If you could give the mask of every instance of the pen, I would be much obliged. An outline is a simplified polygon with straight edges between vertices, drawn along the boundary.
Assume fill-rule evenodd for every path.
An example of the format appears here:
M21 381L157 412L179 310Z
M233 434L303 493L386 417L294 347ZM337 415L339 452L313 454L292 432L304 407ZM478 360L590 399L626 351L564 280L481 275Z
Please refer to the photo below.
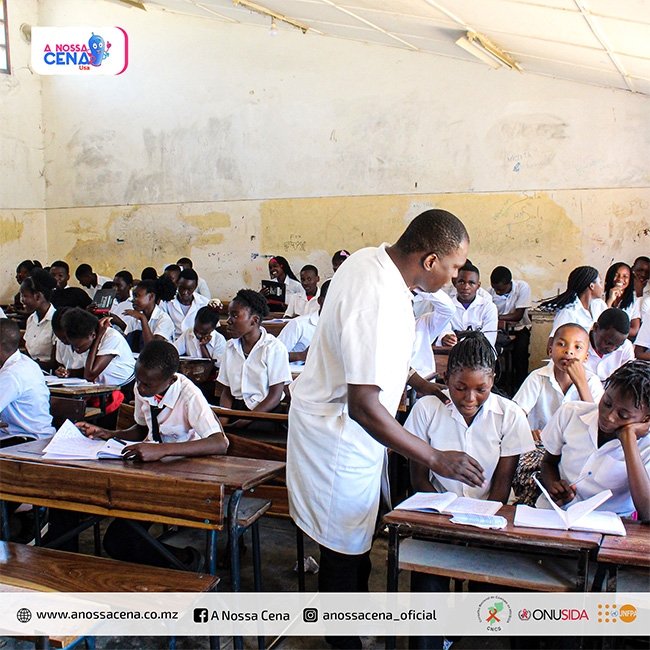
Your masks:
M590 471L585 474L581 476L576 480L573 483L573 485L575 485L584 479L592 475L592 471Z
M130 443L121 439L117 438L112 438L115 440L120 443L124 445L126 445L130 444Z

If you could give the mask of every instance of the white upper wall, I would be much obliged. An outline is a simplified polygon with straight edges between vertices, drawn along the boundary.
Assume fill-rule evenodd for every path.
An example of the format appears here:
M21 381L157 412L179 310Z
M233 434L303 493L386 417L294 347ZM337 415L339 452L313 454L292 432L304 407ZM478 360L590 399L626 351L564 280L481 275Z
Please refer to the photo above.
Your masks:
M41 0L39 25L120 25L129 33L130 61L128 70L120 77L49 77L42 79L48 207L61 207L329 196L552 189L641 187L649 185L650 97L605 89L405 51L284 30L273 40L266 29L192 18L154 10L145 12L106 2L79 0ZM29 186L24 201L37 201L35 164L23 182ZM8 144L4 125L0 159L4 165ZM37 97L28 96L28 111L37 110ZM29 128L25 140L34 139Z

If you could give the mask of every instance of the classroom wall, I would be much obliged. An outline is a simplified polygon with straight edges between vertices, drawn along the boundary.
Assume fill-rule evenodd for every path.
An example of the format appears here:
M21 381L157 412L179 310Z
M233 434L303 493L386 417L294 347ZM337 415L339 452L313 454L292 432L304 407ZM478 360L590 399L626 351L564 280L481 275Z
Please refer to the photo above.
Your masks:
M168 263L187 253L219 297L228 298L243 285L258 286L269 256L283 253L298 268L309 260L329 274L332 251L394 240L409 219L430 206L450 209L466 222L472 238L471 258L488 274L495 264L505 264L530 281L537 298L555 293L575 264L590 263L604 270L613 259L630 259L649 251L650 195L648 97L504 70L494 71L483 65L284 30L272 40L267 30L152 11L144 12L110 3L75 0L40 1L40 25L120 25L130 33L130 68L121 77L52 77L42 78L45 173L44 202L33 196L32 208L46 207L46 229L35 230L32 239L5 244L11 262L46 244L48 260L63 257L72 265L88 260L101 273Z

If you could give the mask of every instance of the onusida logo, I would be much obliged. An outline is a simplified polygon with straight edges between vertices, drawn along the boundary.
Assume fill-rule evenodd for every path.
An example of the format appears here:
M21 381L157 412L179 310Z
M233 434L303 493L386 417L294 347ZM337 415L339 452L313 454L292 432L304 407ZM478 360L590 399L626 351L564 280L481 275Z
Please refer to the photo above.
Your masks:
M128 65L128 36L125 30L119 27L101 27L97 28L75 27L59 28L55 27L33 27L32 32L32 40L31 63L34 70L41 75L66 74L89 74L118 75L123 73Z

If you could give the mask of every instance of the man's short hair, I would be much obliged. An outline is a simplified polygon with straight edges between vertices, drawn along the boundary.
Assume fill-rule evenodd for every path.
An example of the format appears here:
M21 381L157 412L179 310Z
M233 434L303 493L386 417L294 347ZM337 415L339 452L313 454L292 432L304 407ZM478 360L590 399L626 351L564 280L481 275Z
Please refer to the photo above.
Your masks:
M492 284L496 284L500 285L505 284L509 284L512 280L512 275L511 270L504 266L495 267L490 276L490 280Z
M434 209L425 211L413 219L395 244L403 253L417 253L422 252L428 254L432 253L441 258L453 253L459 248L464 241L469 242L469 236L464 225L456 216L444 210Z
M7 318L0 319L0 345L5 353L13 354L18 350L21 338L20 328L17 323Z
M624 311L617 308L610 308L603 311L597 320L599 330L615 329L618 332L626 336L629 334L630 328L630 320L628 314Z
M86 263L82 263L76 268L75 275L77 279L91 275L93 272L92 267Z
M171 377L178 371L179 365L179 353L175 346L167 341L154 339L144 346L138 357L137 363L148 370L156 370L166 379Z
M69 274L69 266L67 262L61 260L57 260L50 265L50 269L57 267L62 268L66 271L67 274Z

